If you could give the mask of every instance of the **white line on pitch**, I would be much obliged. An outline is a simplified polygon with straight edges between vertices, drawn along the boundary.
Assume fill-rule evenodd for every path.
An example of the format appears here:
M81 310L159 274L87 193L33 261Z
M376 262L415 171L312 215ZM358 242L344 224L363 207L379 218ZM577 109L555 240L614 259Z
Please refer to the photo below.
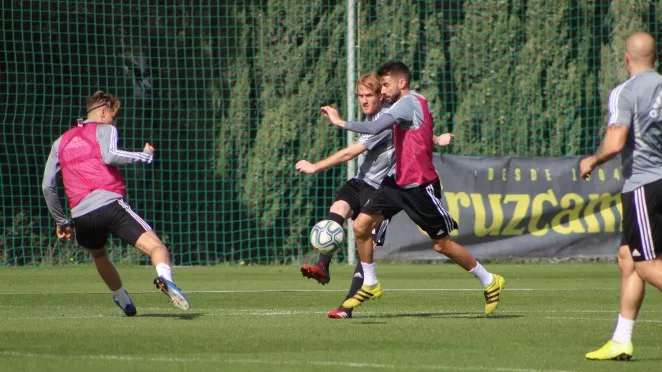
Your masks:
M335 361L322 361L318 360L304 361L275 361L255 359L234 359L210 358L158 357L135 356L129 355L97 354L83 355L62 355L17 351L0 351L0 356L22 358L63 359L75 359L114 361L139 362L195 363L234 364L250 364L292 366L334 366L354 368L365 368L399 370L445 370L468 371L488 371L511 372L571 372L573 371L551 370L547 369L543 370L530 368L486 367L457 366L434 364L422 364L418 365L412 364L403 365L380 363L366 363Z

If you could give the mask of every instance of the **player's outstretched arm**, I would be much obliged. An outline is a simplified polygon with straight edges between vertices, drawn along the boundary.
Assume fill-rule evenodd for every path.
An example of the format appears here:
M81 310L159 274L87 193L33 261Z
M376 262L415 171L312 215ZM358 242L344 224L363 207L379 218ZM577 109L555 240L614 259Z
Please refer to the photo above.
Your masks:
M140 163L145 163L150 164L153 160L154 148L148 143L146 143L143 152L132 152L120 150L118 148L118 137L117 130L113 125L103 124L98 126L97 133L97 140L101 149L102 159L105 164L114 165L118 165Z
M57 188L57 178L61 169L58 156L58 150L61 138L58 138L53 144L44 171L42 185L42 191L49 211L56 223L57 229L56 233L59 238L71 239L72 233L71 221L67 218L60 201Z
M386 130L391 128L396 122L393 116L388 113L382 114L377 120L357 122L353 121L345 121L341 119L337 110L330 106L323 106L321 109L323 115L329 118L332 123L344 129L358 133L375 135L385 131Z
M438 136L434 136L433 134L433 143L438 146L443 147L447 146L453 141L455 137L452 133L445 133Z
M327 117L332 123L343 128L345 127L345 125L346 121L342 120L340 117L338 110L330 106L322 106L321 109L322 115Z
M607 127L606 133L602 144L598 151L593 155L582 159L580 162L580 174L582 178L586 179L596 167L610 160L620 153L624 147L626 142L630 127L625 124L613 124Z
M311 163L306 160L300 160L295 166L296 170L302 173L309 174L314 174L329 169L346 162L354 158L367 150L366 146L359 143L355 143L346 148L343 149L320 161L315 163Z

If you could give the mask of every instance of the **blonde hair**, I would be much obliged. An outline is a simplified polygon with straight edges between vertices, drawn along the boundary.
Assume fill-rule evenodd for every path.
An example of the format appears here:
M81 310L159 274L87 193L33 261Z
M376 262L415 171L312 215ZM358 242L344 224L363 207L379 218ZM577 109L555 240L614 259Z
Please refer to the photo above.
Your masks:
M360 86L365 87L378 96L381 94L381 84L377 76L374 72L370 72L361 76L358 81L356 87L357 85L357 91Z
M86 112L88 113L98 108L103 106L107 106L114 112L118 111L121 104L120 100L113 96L113 95L100 90L98 90L91 96L87 98L86 107Z

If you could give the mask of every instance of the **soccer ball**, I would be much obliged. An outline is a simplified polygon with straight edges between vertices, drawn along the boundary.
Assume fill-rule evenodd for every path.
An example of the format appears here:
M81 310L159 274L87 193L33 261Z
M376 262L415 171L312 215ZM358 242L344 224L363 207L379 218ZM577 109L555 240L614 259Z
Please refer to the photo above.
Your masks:
M321 220L312 229L310 235L310 241L312 246L318 249L320 253L327 254L334 254L340 249L344 241L344 231L342 226L336 222L331 220Z

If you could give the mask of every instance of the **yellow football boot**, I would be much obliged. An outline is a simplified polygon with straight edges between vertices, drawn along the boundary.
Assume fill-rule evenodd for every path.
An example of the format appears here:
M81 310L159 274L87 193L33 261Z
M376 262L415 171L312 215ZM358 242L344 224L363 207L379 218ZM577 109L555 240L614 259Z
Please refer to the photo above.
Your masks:
M372 286L363 285L353 296L347 299L343 302L341 306L346 309L350 309L356 307L360 305L365 301L371 299L377 299L381 297L382 293L382 288L380 282Z
M585 355L585 358L589 360L622 360L626 361L632 359L633 350L633 346L632 342L624 343L620 343L610 340L604 346L597 350L590 352Z
M505 286L505 280L502 276L497 274L493 274L493 279L492 283L485 287L484 293L485 301L485 307L484 312L486 316L490 315L495 311L499 304L501 294Z

